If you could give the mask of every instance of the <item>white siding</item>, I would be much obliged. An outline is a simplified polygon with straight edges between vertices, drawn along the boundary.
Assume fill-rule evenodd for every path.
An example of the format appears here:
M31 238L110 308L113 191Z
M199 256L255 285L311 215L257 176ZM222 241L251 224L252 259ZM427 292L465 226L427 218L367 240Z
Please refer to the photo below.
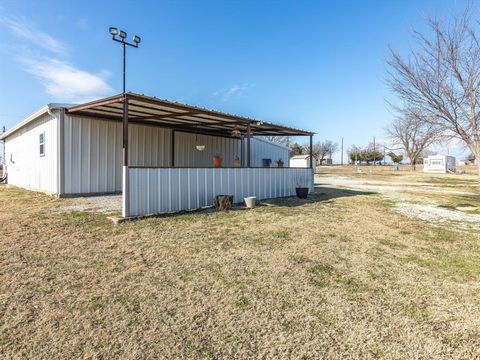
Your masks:
M175 166L209 167L213 165L213 156L218 153L223 157L223 166L234 166L235 157L241 158L241 140L237 139L202 135L197 135L189 133L175 132ZM200 144L205 145L205 149L201 151L196 150L197 143Z
M129 208L125 215L129 216L136 216L153 213L198 209L213 204L215 196L221 194L234 194L234 202L242 202L245 196L255 196L259 199L264 199L295 195L295 188L300 186L309 187L313 192L313 169L271 168L137 168L129 168L128 173Z
M58 154L57 145L58 134L57 133L58 121L55 117L45 114L21 128L5 139L5 162L7 167L8 177L8 183L17 186L33 190L41 191L53 194L58 194L57 177ZM45 134L45 155L40 157L39 146L39 136L43 131Z
M65 136L65 194L80 194L118 192L122 190L122 124L118 122L74 116L65 116L64 132ZM158 127L134 124L129 124L129 165L134 166L160 167L171 166L171 130ZM203 152L195 150L196 138L194 134L175 132L175 166L213 166L213 154L220 153L224 158L223 166L233 166L234 157L240 154L241 145L239 140L202 135L198 135L198 140L207 146Z
M113 121L65 115L64 126L64 137L65 151L64 155L65 181L65 186L64 190L66 194L79 194L120 192L122 188L122 123ZM235 157L241 158L241 140L235 139L193 134L175 131L175 166L184 167L208 167L213 166L213 155L219 153L223 158L223 166L233 166ZM158 127L134 124L130 122L129 129L129 166L166 167L171 165L171 130ZM272 158L272 166L276 166L275 161L282 157L287 167L288 148L253 138L251 144L251 166L262 166L262 158ZM198 151L195 147L197 143L205 145L205 151Z
M122 190L122 124L118 122L71 116L65 116L64 130L65 134L65 194L80 194L118 192ZM129 163L139 166L168 166L170 159L170 130L142 125L130 124L129 129Z
M131 124L133 125L129 125L129 164L139 166L171 166L171 130L163 128ZM122 146L120 143L120 149Z
M289 148L286 147L279 144L275 144L258 138L251 138L251 167L262 167L262 159L272 159L271 166L276 167L277 165L276 160L282 159L285 167L288 167L289 152ZM247 151L246 140L244 149L245 157L246 158Z
M294 157L290 159L289 164L290 167L310 167L310 157L304 158L303 158ZM313 168L317 167L316 166L316 161L317 160L313 159Z

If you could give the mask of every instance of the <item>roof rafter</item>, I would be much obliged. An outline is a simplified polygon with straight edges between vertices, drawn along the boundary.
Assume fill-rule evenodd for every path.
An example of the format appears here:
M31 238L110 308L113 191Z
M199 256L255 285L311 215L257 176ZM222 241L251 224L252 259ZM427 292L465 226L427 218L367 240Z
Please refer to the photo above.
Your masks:
M177 128L194 131L210 132L224 136L228 136L234 128L244 132L250 126L252 134L263 136L310 136L315 133L275 124L198 107L169 101L133 93L126 93L74 106L67 108L67 113L74 115L88 116L122 121L123 111L123 102L126 96L129 106L129 121L133 123L151 124L164 127Z

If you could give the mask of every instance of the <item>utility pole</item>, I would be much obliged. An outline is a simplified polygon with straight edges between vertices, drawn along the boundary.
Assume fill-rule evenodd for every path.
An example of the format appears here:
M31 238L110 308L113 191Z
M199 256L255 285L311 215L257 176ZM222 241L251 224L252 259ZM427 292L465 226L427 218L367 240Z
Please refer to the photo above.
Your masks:
M385 167L386 163L386 147L384 142L384 151L383 164Z
M373 166L375 166L376 158L376 151L375 136L373 138Z
M344 140L342 136L341 143L341 164L343 167L343 161L344 151L343 146L344 148Z

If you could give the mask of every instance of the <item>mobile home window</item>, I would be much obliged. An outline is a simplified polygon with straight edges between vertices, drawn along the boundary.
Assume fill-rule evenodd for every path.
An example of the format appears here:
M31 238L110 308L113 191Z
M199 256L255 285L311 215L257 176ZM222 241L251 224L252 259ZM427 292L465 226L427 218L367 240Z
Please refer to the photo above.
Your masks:
M43 131L39 136L39 152L40 156L44 156L45 154L45 134Z

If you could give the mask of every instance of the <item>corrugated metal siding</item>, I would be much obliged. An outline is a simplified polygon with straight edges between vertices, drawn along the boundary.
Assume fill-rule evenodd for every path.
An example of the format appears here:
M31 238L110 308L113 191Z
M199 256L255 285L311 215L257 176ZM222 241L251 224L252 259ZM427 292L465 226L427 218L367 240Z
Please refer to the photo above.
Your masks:
M171 138L171 130L161 128L142 125L131 124L129 127L129 164L139 166L170 166L171 156L171 148L170 144ZM120 150L122 146L120 143Z
M175 166L185 166L206 167L213 166L213 156L216 154L220 154L223 158L223 166L234 166L235 157L241 158L241 140L228 138L203 135L198 135L180 132L175 132ZM197 144L205 145L205 149L203 151L199 151L195 148Z
M64 130L65 134L65 194L77 194L111 192L122 191L122 126L120 122L115 122L89 118L65 116ZM168 166L170 159L170 130L142 125L132 124L129 127L129 162L138 166Z
M258 138L251 138L251 166L258 167L262 167L262 159L272 159L271 167L277 167L276 161L280 159L284 160L284 166L288 168L289 160L289 150L287 147L277 144L272 143ZM248 140L245 139L244 153L246 159L246 141Z
M221 194L234 194L234 202L242 202L245 196L255 196L259 199L264 199L295 195L295 187L302 186L309 187L313 192L313 169L301 169L285 168L281 169L265 168L230 168L226 169L218 168L129 168L129 205L127 216L137 216L151 213L155 213L196 209L213 204L215 196Z
M29 189L42 191L54 194L58 194L57 163L57 142L58 136L57 131L58 123L57 119L47 114L30 123L13 134L5 140L5 162L7 166L8 176L8 183L17 186ZM39 148L39 134L45 131L45 155L40 157Z
M75 194L118 192L122 190L122 126L120 122L66 115L64 121L65 167L65 194ZM175 131L175 166L184 166L207 167L213 165L213 155L219 153L223 158L223 166L234 166L234 158L241 156L241 141L237 139L192 134ZM152 126L129 124L129 166L171 166L171 130ZM272 158L272 167L277 165L273 162L281 157L287 165L288 149L281 146L252 138L252 166L262 166L262 158ZM195 147L197 143L206 145L204 152L197 151Z

